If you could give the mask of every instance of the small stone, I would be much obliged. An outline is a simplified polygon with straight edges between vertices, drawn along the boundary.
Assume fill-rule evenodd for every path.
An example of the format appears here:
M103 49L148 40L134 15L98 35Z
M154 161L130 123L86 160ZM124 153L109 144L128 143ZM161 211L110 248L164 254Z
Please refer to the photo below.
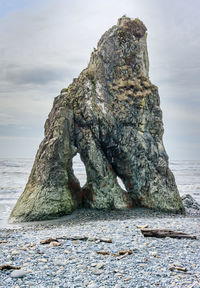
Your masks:
M144 263L139 264L140 267L146 267L146 264Z
M10 276L13 278L21 278L27 275L29 272L25 271L21 269L22 270L16 270L11 272Z
M61 246L61 243L60 242L52 241L49 245L49 247L57 247Z
M34 248L35 246L35 244L33 243L31 243L26 246L29 248Z
M151 254L151 256L156 257L157 257L157 252L154 251L154 252L149 253Z
M44 262L44 263L48 261L46 258L41 258L43 259L38 259L39 262Z
M38 249L36 252L37 253L42 255L43 253L44 255L44 252Z
M19 250L26 251L28 251L28 248L26 247L20 247Z
M67 261L65 260L59 259L55 259L54 261L54 265L61 266L63 266L67 264Z
M14 250L12 250L11 253L12 256L19 255L20 253L18 251Z
M57 274L57 275L62 273L62 270L57 270L55 274ZM61 266L61 268L62 268L62 267Z
M97 275L103 274L101 273L104 272L100 270L96 270L96 269L92 271L92 274Z
M89 284L87 287L90 288L97 288L98 286L94 283Z
M117 284L113 287L116 288L120 288L122 287L118 284Z
M100 269L104 267L104 263L98 263L96 266L97 269Z
M145 225L136 225L136 228L141 229L148 228L148 224L143 224Z
M116 269L112 272L117 273L120 271Z
M71 252L71 251L67 249L63 252L66 254L70 254Z
M133 278L130 277L128 277L123 280L125 281L129 281Z

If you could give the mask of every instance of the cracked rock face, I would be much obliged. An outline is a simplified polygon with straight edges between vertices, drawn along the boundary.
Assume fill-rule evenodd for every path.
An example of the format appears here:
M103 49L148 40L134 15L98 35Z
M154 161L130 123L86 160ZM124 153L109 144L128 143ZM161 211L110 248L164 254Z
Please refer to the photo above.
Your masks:
M146 26L138 19L133 20L124 16L119 19L117 24L107 31L101 38L96 49L92 53L88 67L82 71L69 87L62 90L59 96L55 98L52 110L45 124L45 137L40 146L25 190L19 199L10 216L10 222L28 221L48 219L71 213L75 209L81 207L88 207L98 209L125 209L137 206L178 213L185 211L176 186L174 177L168 166L168 157L162 142L163 130L162 115L157 87L150 82L148 75L149 65L146 41ZM72 158L79 152L87 173L87 184L81 189L79 182L74 175L72 167ZM126 192L118 185L117 176L121 178L126 188Z

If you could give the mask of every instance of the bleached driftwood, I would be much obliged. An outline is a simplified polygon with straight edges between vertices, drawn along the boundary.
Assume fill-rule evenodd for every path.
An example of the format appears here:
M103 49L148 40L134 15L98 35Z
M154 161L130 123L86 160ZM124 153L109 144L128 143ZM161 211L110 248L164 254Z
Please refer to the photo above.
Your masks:
M112 239L106 238L99 238L95 237L93 238L86 236L59 236L61 237L56 237L48 238L44 240L42 240L41 239L40 244L48 244L52 242L59 242L59 240L65 240L78 241L76 240L81 241L95 241L108 243L112 243Z
M181 238L193 239L197 239L198 238L194 235L189 234L179 231L174 231L167 229L157 229L143 228L145 229L141 229L141 231L144 237L150 237L164 238L166 237L182 239Z

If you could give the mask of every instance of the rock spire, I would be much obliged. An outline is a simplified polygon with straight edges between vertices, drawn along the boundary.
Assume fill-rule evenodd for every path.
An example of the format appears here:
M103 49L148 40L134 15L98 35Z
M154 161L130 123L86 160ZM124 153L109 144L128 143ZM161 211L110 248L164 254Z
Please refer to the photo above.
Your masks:
M174 177L168 166L168 158L162 141L163 131L162 112L160 108L160 101L157 87L152 84L149 79L149 64L146 40L146 26L138 19L132 20L124 15L118 22L101 37L96 49L92 52L88 67L66 88L62 89L60 95L56 97L51 111L45 124L45 136L39 147L29 179L24 191L13 210L10 217L10 222L28 221L49 219L70 213L77 208L84 207L99 209L125 209L137 206L178 213L184 211L183 204L178 192ZM72 159L78 152L86 168L87 182L82 189L73 172ZM117 176L121 178L126 188L126 191L121 188L117 181Z

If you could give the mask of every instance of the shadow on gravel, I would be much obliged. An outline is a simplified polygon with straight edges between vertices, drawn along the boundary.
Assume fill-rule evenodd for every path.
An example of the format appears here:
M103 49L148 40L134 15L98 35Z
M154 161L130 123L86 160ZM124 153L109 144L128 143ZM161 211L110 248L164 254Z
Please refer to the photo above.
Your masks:
M136 208L128 210L109 210L111 211L87 209L83 208L75 211L70 215L68 215L55 219L43 221L31 222L17 224L13 224L6 230L11 229L30 228L39 229L63 225L70 226L79 224L83 224L89 222L102 221L119 220L123 221L128 219L161 218L174 218L195 217L200 217L200 215L186 214L187 215L179 214L170 214L170 213L154 211L149 209L141 208Z

